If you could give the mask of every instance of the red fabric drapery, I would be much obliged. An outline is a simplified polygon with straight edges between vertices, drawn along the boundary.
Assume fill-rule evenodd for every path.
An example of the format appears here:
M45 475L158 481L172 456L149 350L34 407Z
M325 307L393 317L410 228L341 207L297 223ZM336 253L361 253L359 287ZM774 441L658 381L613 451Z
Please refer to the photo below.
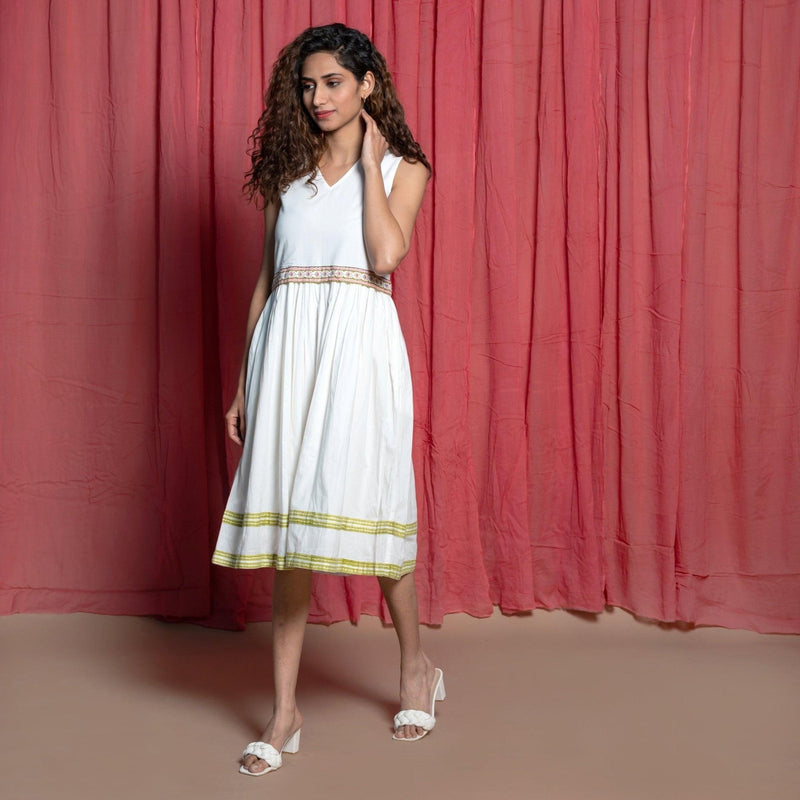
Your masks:
M649 617L772 631L800 631L800 53L800 3L690 1L330 0L326 2L33 0L0 3L3 196L0 200L1 308L0 612L59 611L159 614L233 626L268 617L270 573L211 570L208 558L237 454L224 443L221 419L238 371L247 302L259 264L261 217L240 195L247 137L260 112L265 76L279 48L306 26L340 20L369 32L389 61L411 125L435 167L412 252L397 274L394 288L414 372L420 539L417 579L423 620L438 623L445 613L559 607L597 610L610 603ZM375 581L324 576L316 582L312 618L326 622L382 611Z

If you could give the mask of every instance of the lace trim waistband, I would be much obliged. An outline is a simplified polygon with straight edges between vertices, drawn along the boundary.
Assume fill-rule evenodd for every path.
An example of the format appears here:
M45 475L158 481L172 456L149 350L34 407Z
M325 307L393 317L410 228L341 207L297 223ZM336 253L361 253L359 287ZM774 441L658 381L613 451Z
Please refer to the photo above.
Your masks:
M392 293L391 281L388 276L379 275L369 270L352 267L330 266L287 266L280 269L275 275L273 282L273 288L288 283L318 283L341 282L366 286L377 290L389 295Z

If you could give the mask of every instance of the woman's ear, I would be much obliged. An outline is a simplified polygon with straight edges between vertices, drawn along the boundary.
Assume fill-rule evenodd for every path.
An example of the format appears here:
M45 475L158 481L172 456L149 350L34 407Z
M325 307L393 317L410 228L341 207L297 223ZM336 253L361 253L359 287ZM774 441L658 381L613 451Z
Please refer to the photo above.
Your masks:
M362 102L371 95L375 87L375 79L374 75L371 71L367 71L361 81L361 87L360 89Z

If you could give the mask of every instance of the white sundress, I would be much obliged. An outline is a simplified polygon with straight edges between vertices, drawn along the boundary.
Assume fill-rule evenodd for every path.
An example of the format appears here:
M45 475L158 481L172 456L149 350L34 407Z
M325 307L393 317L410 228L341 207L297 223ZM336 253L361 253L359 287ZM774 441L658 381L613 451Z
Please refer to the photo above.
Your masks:
M363 172L360 160L331 187L317 171L311 187L301 177L283 192L275 232L275 274L272 291L253 332L247 367L245 443L211 562L234 568L304 568L327 573L399 577L414 570L416 551L416 507L412 458L413 404L409 364L388 278L370 270L363 240ZM387 196L401 159L387 152L381 166Z

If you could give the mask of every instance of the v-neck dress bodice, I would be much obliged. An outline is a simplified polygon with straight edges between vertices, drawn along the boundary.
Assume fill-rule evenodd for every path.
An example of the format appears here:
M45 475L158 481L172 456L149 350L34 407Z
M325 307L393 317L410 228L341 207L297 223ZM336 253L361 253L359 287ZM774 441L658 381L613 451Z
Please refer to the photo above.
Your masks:
M380 286L391 292L390 278L375 275L370 268L363 238L363 204L364 182L363 168L359 159L334 185L328 185L318 170L310 184L304 179L297 180L288 187L281 197L281 207L276 226L275 265L279 281L287 278L286 272L280 277L281 271L291 268L305 267L346 268L363 271L362 279ZM385 190L389 194L401 158L387 153L381 164Z
M371 271L363 238L364 175L360 161L331 186L318 171L310 183L301 177L283 191L275 232L275 273L272 291L253 333L247 368L245 441L212 560L217 565L241 568L303 568L338 574L379 575L398 578L414 569L416 550L416 505L412 461L413 401L407 353L391 295L391 279ZM402 158L387 153L381 166L387 197Z

